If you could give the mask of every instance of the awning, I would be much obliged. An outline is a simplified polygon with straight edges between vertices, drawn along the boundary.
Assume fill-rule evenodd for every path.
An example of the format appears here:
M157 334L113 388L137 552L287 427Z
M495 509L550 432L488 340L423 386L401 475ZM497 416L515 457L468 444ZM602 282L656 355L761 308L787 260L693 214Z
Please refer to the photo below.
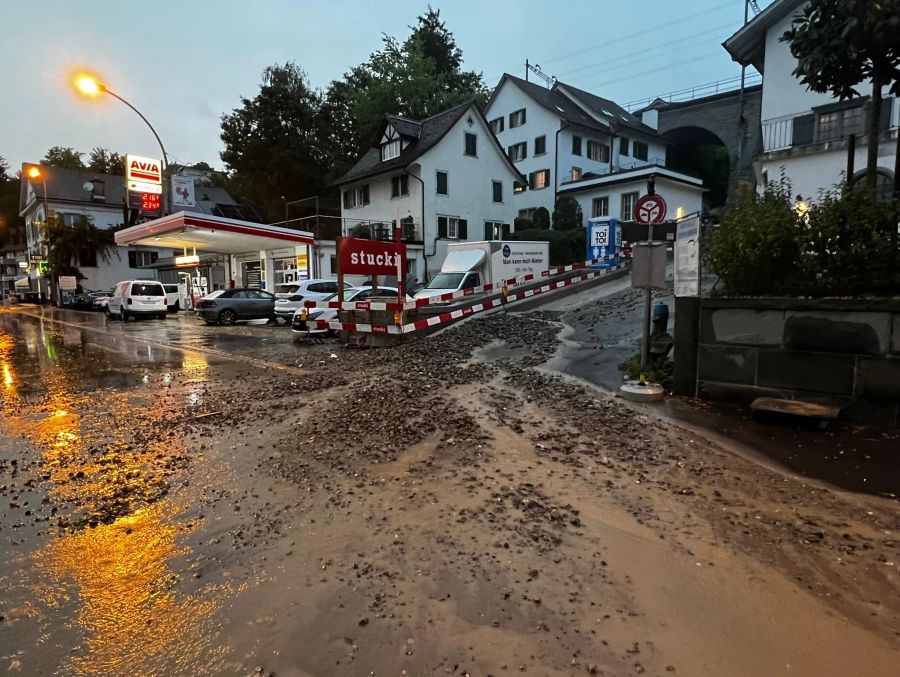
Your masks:
M30 288L30 278L24 276L23 278L16 280L14 284L15 288Z
M116 244L121 246L136 245L178 249L186 248L221 254L237 254L281 248L292 245L314 245L313 233L216 216L179 212L122 230L115 233Z

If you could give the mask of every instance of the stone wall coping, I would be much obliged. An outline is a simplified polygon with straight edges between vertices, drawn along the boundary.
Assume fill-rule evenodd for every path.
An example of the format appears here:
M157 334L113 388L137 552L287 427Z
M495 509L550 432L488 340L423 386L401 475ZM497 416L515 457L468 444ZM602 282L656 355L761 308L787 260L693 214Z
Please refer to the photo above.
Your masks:
M829 311L886 312L900 313L900 297L886 298L803 298L771 297L711 297L701 299L702 309L736 309L761 310Z

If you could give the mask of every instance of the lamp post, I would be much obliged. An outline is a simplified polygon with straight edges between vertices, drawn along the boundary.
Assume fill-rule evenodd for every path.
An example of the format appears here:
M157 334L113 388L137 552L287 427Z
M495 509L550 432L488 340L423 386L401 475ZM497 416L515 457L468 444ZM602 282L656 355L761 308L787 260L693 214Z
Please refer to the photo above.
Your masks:
M49 208L48 195L46 179L46 173L40 166L33 165L28 169L27 174L30 179L35 179L40 178L43 184L44 212L44 230L46 231L50 215ZM38 293L40 293L40 283L38 274ZM52 288L52 278L48 283ZM43 246L41 246L40 250L43 255ZM49 255L49 243L48 246L48 257ZM40 269L40 263L38 267ZM29 255L30 257L30 248Z
M163 144L157 132L147 118L132 104L124 98L112 91L95 77L84 74L76 76L74 83L77 89L83 94L89 97L96 97L103 93L108 94L132 109L146 124L154 136L160 148L162 155L162 170L163 184L162 189L163 215L169 212L168 196L169 192L165 186L168 165L166 152Z

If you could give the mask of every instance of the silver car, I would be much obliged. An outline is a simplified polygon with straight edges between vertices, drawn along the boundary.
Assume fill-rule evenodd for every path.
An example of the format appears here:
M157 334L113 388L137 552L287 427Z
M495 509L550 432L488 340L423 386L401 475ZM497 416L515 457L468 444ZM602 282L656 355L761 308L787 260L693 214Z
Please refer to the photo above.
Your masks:
M274 311L276 316L290 321L297 310L302 307L304 301L319 301L337 293L337 281L333 279L311 279L298 283L292 294L285 298L276 298Z
M305 319L301 317L303 308L299 308L295 313L291 321L292 331L296 334L309 337L329 335L335 331L331 329L317 328L310 329L306 323L310 320L322 320L329 321L338 319L338 308L314 308L308 309ZM372 296L372 287L360 287L358 288L344 288L344 302L364 302ZM386 296L396 298L398 291L396 287L384 287L378 286L376 296ZM321 302L337 301L336 293ZM413 301L412 297L406 294L405 301Z

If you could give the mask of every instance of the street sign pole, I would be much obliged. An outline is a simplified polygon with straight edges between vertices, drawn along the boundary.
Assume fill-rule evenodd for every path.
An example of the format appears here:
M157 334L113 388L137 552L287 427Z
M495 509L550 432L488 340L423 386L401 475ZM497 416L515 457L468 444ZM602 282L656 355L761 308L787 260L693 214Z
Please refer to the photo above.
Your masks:
M647 285L644 290L644 301L645 305L641 357L640 381L644 383L649 360L649 349L651 318L652 294L651 286ZM648 225L648 245L649 251L652 251L653 243L653 233L654 227L652 221ZM648 265L652 266L652 256L648 257Z
M636 222L648 225L647 258L647 283L644 287L644 321L641 352L640 382L645 383L649 360L649 351L651 320L653 265L653 248L654 224L662 222L666 214L666 204L663 198L655 194L655 182L652 176L648 179L647 194L638 200L634 207L634 214Z

